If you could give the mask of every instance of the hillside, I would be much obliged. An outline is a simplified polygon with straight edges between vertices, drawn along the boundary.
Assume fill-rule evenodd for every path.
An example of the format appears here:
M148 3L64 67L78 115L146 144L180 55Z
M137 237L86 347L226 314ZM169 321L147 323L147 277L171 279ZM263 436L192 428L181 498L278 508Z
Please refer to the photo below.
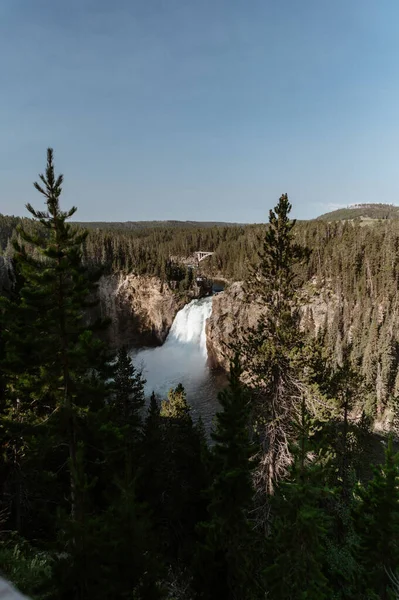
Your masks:
M349 220L353 220L355 219L369 221L369 220L390 219L399 219L399 207L391 204L374 203L372 204L364 204L354 205L332 211L319 216L316 220L330 221Z
M237 223L217 222L195 221L165 220L156 220L152 221L137 221L115 222L77 222L75 223L89 229L123 230L138 230L160 228L173 228L182 229L197 228L226 227L238 225Z

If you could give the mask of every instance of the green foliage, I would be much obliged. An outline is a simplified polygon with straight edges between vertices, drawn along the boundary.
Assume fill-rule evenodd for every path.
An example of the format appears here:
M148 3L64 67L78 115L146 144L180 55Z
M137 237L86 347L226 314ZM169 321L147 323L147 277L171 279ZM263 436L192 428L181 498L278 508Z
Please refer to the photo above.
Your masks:
M356 599L361 578L361 570L356 557L359 540L354 528L352 516L354 487L359 477L365 477L365 467L367 468L367 451L372 438L369 426L369 421L363 413L361 418L354 412L364 389L357 372L351 367L348 357L350 350L342 348L341 365L320 370L319 375L324 373L324 381L319 381L318 389L323 391L322 402L323 409L316 410L317 426L315 433L315 441L321 452L319 463L323 468L325 485L335 492L324 505L324 513L331 523L329 534L325 541L327 569L326 573L331 583L331 597L335 598Z
M295 425L298 440L293 449L293 462L287 479L279 483L271 504L274 516L269 544L272 561L266 570L268 588L273 598L286 600L307 599L321 600L331 598L331 590L325 574L326 568L326 542L330 526L330 520L323 506L331 495L331 491L324 483L324 468L319 464L312 441L312 424L303 400L300 420Z
M126 348L122 347L118 352L114 372L111 398L109 402L110 410L110 421L115 426L114 435L115 448L108 447L108 451L114 455L114 464L112 468L114 475L119 472L123 463L124 471L127 484L133 472L136 473L139 467L139 450L143 431L142 412L145 402L144 388L145 382L141 372L134 366Z
M169 390L167 400L162 401L161 416L172 420L177 419L189 422L191 418L184 388L181 383L174 389Z
M261 304L262 312L256 326L243 334L237 346L242 351L244 368L255 389L255 397L254 415L264 448L260 477L266 490L272 492L276 482L286 473L290 460L290 452L289 445L292 437L291 424L296 409L295 405L299 395L299 376L292 359L301 341L297 295L297 278L295 267L308 259L308 251L295 241L293 233L295 221L290 221L289 215L291 207L286 194L281 196L274 211L270 211L268 227L264 229L258 261L248 285L248 293L253 301Z
M27 231L22 224L18 231L19 239L15 240L15 266L19 281L18 294L2 300L2 336L4 348L2 365L5 389L0 424L6 451L5 459L9 474L4 491L12 490L11 525L24 533L24 520L30 511L49 515L46 527L55 527L57 506L68 507L77 518L82 518L84 490L79 489L77 456L79 442L91 443L93 434L91 427L94 414L103 407L107 393L106 381L109 372L105 347L94 335L97 326L87 321L87 310L94 305L93 296L100 273L89 271L82 263L82 246L87 236L86 232L71 227L67 221L77 210L62 211L60 205L63 177L55 175L52 149L47 151L47 169L34 186L45 197L46 211L37 211L28 203L27 208L36 220L35 230ZM49 487L52 491L48 500L45 493ZM30 519L30 527L34 526L34 520Z
M366 593L370 591L383 600L390 598L391 581L388 573L395 572L399 564L399 455L394 453L392 439L390 437L385 454L385 464L375 469L373 478L364 486L358 488L359 502L355 512L355 518L356 529L360 539L360 547L359 558L364 570L364 578Z
M144 390L145 380L142 376L142 373L134 367L131 357L128 354L126 347L118 349L117 362L115 367L113 397L112 405L118 418L124 423L132 421L139 428L141 424L141 417L140 412L144 405L145 401Z
M206 453L203 447L204 440L202 428L194 426L183 386L179 384L176 388L169 391L167 399L163 401L160 410L156 397L152 395L148 414L145 423L142 450L142 460L139 476L139 496L148 506L151 512L155 529L163 551L173 562L189 563L195 540L195 527L198 520L203 516L205 505L201 492L205 488L207 478L206 463Z
M149 521L144 507L137 502L132 484L126 489L122 484L114 501L108 504L104 511L94 516L88 516L84 524L69 521L65 525L61 542L65 550L59 555L54 567L54 579L56 583L60 600L74 598L95 598L105 600L112 597L119 598L134 598L145 600L154 600L163 596L159 584L162 574L162 564L158 559Z
M6 542L0 542L0 562L2 574L16 586L21 591L33 600L53 600L55 591L52 580L52 570L54 559L48 552L39 551L31 546L25 541L17 538L12 538Z
M250 410L249 397L240 382L241 369L237 355L231 366L229 387L218 396L223 410L217 413L215 429L212 433L212 438L215 443L211 451L212 481L207 493L208 502L207 519L199 525L199 532L202 542L198 548L195 564L195 581L198 597L206 599L217 598L236 599L256 598L263 589L256 570L258 559L254 550L256 537L252 531L249 514L253 501L253 493L252 478L254 446L250 441L248 426Z
M159 403L154 393L152 393L148 410L144 425L140 456L140 467L138 481L139 498L146 502L152 512L154 522L161 530L162 526L162 517L164 485L165 472L163 468L165 459L164 450L164 442L163 425L161 420Z

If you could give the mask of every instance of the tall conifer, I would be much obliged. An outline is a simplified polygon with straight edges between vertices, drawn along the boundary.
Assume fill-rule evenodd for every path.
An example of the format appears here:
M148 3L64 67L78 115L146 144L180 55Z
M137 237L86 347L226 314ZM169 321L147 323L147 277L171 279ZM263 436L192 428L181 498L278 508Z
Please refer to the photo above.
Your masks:
M207 519L198 527L202 541L198 549L195 568L195 576L199 597L209 600L217 598L249 600L263 595L261 579L256 571L257 555L253 550L256 545L256 533L252 531L250 516L254 493L252 480L253 458L255 451L254 445L250 440L249 428L250 405L248 396L240 381L241 369L237 355L231 365L229 387L218 395L223 410L217 413L215 430L211 435L215 443L211 451L212 473L212 482L207 493L208 502Z
M7 358L4 363L9 382L9 389L16 393L22 406L34 413L36 418L46 419L46 436L55 435L54 443L58 449L65 444L68 448L69 492L70 507L73 518L81 518L83 505L78 487L79 469L77 454L78 442L83 437L89 411L102 406L106 390L106 356L103 344L94 337L94 328L87 320L88 310L94 305L93 296L100 273L91 271L82 264L82 248L87 236L87 232L66 222L76 213L76 207L64 212L60 206L63 176L55 174L52 149L48 149L46 171L34 185L45 200L46 210L36 210L28 203L27 208L35 221L35 227L29 230L21 225L18 231L20 237L14 243L16 265L23 281L18 302L10 303L6 308L12 317L4 331Z
M290 600L304 599L313 600L329 600L332 596L326 576L326 539L329 532L330 520L322 505L331 498L331 493L324 483L326 466L322 466L318 463L314 445L311 441L312 433L312 423L303 400L301 414L294 426L297 433L297 441L293 449L294 460L287 478L279 484L272 500L272 504L274 516L269 541L271 560L266 569L268 589L273 599Z
M361 545L359 556L360 562L363 567L366 592L372 597L373 593L382 600L387 600L391 598L391 579L390 574L397 572L399 568L399 455L394 453L392 439L390 438L385 453L385 463L374 470L374 477L364 486L359 487L360 502L355 512L355 522Z
M290 444L292 437L292 421L301 395L298 374L292 364L292 353L300 343L296 266L307 259L309 252L295 241L293 229L296 223L289 218L291 205L286 194L280 197L278 204L269 214L269 224L264 230L257 264L248 283L249 299L260 304L263 311L256 327L245 333L239 345L243 356L243 367L247 372L254 387L256 403L254 408L255 424L261 438L264 450L259 469L259 487L268 492L273 492L275 484L287 471L291 461Z

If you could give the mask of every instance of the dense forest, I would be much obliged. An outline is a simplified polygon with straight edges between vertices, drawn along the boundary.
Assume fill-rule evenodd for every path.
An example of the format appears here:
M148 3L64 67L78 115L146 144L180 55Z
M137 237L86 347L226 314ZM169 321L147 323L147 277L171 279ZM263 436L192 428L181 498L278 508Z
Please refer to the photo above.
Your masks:
M77 209L61 210L62 177L55 174L52 150L48 150L46 170L35 187L46 203L44 211L27 204L32 220L1 219L4 268L11 274L0 301L0 567L4 575L34 600L91 599L252 600L399 599L399 456L395 451L398 415L393 382L387 392L393 416L391 434L379 439L372 432L373 411L366 406L373 394L373 376L381 387L393 378L396 353L397 246L399 230L394 222L367 229L348 223L296 223L289 218L291 206L285 194L270 213L268 225L179 229L154 227L143 231L90 231L69 222ZM88 320L88 310L96 301L95 288L106 269L136 270L166 276L164 264L183 259L199 248L217 251L211 269L228 279L244 278L248 301L260 302L266 309L255 327L243 332L234 347L228 386L219 395L220 408L208 440L201 420L194 423L184 388L180 384L164 398L145 399L143 378L124 347L112 356L98 334L108 323ZM307 329L300 326L304 291L315 294L314 287L340 300L332 322L317 327L309 313Z
M298 277L298 287L306 291L302 299L304 304L310 302L304 322L308 333L321 337L328 352L340 357L343 347L348 345L352 366L359 370L369 386L366 403L370 413L385 413L399 393L399 298L398 291L399 269L399 221L395 219L384 219L365 226L356 221L313 221L297 223L293 234L298 243L311 249L309 262L295 266L295 272ZM214 251L214 255L201 264L202 274L229 282L247 280L251 267L256 261L264 229L262 225L224 225L200 227L195 223L184 227L179 223L154 226L149 223L143 227L123 228L96 227L90 230L83 243L83 263L91 269L102 268L104 273L117 272L157 275L165 281L176 282L181 286L189 285L191 280L186 265L193 261L193 253L197 250ZM20 222L26 231L33 233L37 227L34 220L0 216L0 288L5 287L10 273L7 267L13 254L13 238L17 238L16 227ZM324 306L324 317L317 316L312 300ZM381 210L389 211L395 208L388 205L373 205L380 214ZM361 209L363 216L373 209L367 205Z

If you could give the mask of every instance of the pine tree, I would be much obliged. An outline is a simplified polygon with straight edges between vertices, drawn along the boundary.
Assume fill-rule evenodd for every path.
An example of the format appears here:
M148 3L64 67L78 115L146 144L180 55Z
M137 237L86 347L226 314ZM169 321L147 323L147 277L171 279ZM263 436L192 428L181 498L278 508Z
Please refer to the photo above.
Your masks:
M202 540L195 560L195 583L199 598L210 599L216 598L235 599L252 599L262 595L262 584L255 568L257 561L254 551L256 535L252 530L249 514L252 506L254 492L252 481L254 446L250 441L248 425L250 412L249 398L240 381L241 368L237 356L231 365L229 387L218 395L223 410L217 413L215 429L211 435L215 443L211 451L211 456L213 480L207 493L208 501L207 518L199 527L199 534Z
M143 440L144 454L150 456L151 452L150 451L156 443L161 441L161 426L160 407L154 392L150 396L150 404L144 426Z
M298 440L293 449L294 461L287 478L280 483L272 500L272 505L274 516L269 542L272 560L266 570L268 589L273 599L295 600L299 599L318 600L328 599L332 596L326 576L326 540L331 521L322 506L331 495L331 491L325 485L325 470L328 466L319 464L315 446L311 443L312 423L303 399L300 418L295 425Z
M162 461L163 478L162 485L162 520L167 523L166 542L170 556L174 559L179 559L186 563L191 555L192 547L195 542L195 528L197 521L203 518L204 508L204 501L201 495L201 491L204 487L206 479L206 469L202 462L203 456L202 440L193 423L183 386L179 384L176 388L169 391L167 399L163 401L160 413L163 441L163 449L164 455Z
M332 403L332 413L330 417L331 435L331 441L334 452L337 469L337 484L339 485L342 497L345 502L349 502L351 495L351 473L355 467L357 446L356 441L356 425L353 423L350 415L361 390L361 382L358 374L351 366L349 360L349 354L350 350L348 347L344 352L341 366L335 370L330 380L330 393L334 395L334 399Z
M116 464L111 467L115 475L121 461L124 467L125 486L139 467L139 453L140 444L143 433L142 410L145 403L144 387L146 383L141 372L133 365L132 360L127 351L126 347L121 347L118 351L110 402L111 421L116 426L115 435L116 448L110 450L114 456Z
M243 365L256 391L254 413L256 425L263 444L264 450L260 464L259 477L264 490L271 493L277 481L286 473L291 461L290 444L293 435L291 425L300 396L298 374L292 364L292 353L300 343L296 266L306 261L309 255L306 249L295 242L293 231L296 221L290 221L289 216L291 205L286 194L281 197L275 209L270 211L269 226L265 228L258 264L248 284L249 299L259 302L263 311L256 327L246 332L238 347L243 354Z
M335 598L348 600L357 598L361 573L356 556L359 542L354 526L352 515L354 486L360 476L366 460L365 449L370 444L370 437L367 427L367 421L364 416L357 424L352 415L356 402L362 394L362 384L357 373L350 364L350 347L342 348L341 365L332 369L329 376L324 383L324 403L326 407L325 414L318 421L317 439L319 446L328 457L329 468L326 472L326 484L335 491L324 507L325 515L330 519L331 525L326 543L328 568L326 573L331 583Z
M145 401L144 386L146 382L141 373L133 364L132 360L127 351L126 347L121 347L118 351L117 360L114 377L114 397L112 403L115 410L122 424L130 423L133 429L139 429L141 425L141 417L140 412L144 406Z
M138 496L140 500L146 503L151 512L155 528L161 530L163 526L163 497L165 490L165 442L160 413L160 405L153 391L150 399L150 403L144 424L140 455L140 466L138 474Z
M35 220L35 227L29 230L21 225L18 238L14 243L16 267L23 281L18 301L10 301L4 311L8 325L4 328L6 356L3 367L7 375L7 384L11 402L18 397L22 418L29 422L28 415L33 413L38 425L44 424L35 431L47 438L47 452L56 446L59 462L54 468L61 478L65 470L59 469L59 464L66 464L69 472L69 498L70 510L73 518L82 518L82 502L77 484L77 449L79 440L87 434L88 414L103 405L106 393L107 357L104 345L94 337L94 326L87 323L87 310L94 305L93 297L100 272L88 271L82 262L82 248L87 236L87 232L66 222L76 211L75 206L65 213L60 207L63 177L54 175L53 152L50 148L47 153L47 166L45 175L40 175L40 184L35 182L35 188L45 197L46 211L37 211L28 203L27 208ZM65 444L68 448L69 460L61 456ZM40 450L46 452L43 437ZM51 463L55 460L54 456L47 455Z
M63 532L63 552L58 554L55 558L53 569L55 585L58 589L57 599L64 600L74 598L106 600L110 598L135 598L153 600L163 597L159 583L163 574L163 565L156 551L156 543L152 531L152 526L146 508L137 501L132 481L127 487L122 483L113 501L108 502L104 510L95 514L87 514L84 523L72 522Z
M168 393L167 399L162 402L161 411L161 416L173 420L169 422L172 423L174 419L189 422L191 421L190 410L187 402L186 395L183 385L180 382L175 389L171 388Z
M378 599L385 600L391 598L390 594L391 584L390 573L395 573L399 568L399 455L394 453L392 439L390 437L385 453L385 463L374 470L374 477L364 486L359 486L359 504L355 512L355 524L361 543L359 558L364 570L365 592L372 597L373 592Z

